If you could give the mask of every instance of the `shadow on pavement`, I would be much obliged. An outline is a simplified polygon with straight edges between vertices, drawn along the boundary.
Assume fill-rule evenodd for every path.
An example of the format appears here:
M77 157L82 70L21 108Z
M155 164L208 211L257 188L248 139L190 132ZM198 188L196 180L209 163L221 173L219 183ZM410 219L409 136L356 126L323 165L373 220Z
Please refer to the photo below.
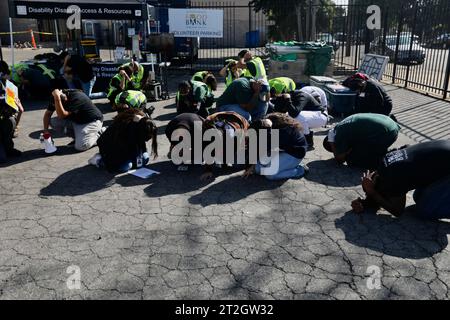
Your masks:
M56 179L48 186L42 189L39 196L49 197L52 196L77 196L86 195L109 187L114 184L115 180L113 175L104 170L100 170L93 166L88 165L67 172L63 174Z
M362 170L352 168L343 165L339 165L333 158L329 160L321 160L313 161L307 164L310 169L310 173L305 177L307 180L328 186L335 187L353 187L358 186L361 182L360 178ZM330 153L330 157L332 156Z
M0 168L2 167L6 167L15 165L35 160L40 159L48 158L57 156L58 157L79 153L71 146L58 146L58 151L53 154L49 155L44 152L44 150L40 149L29 150L22 152L22 156L13 158L8 158L8 161L6 163L0 164Z
M219 182L208 187L197 194L189 198L189 203L194 204L198 204L204 207L212 205L231 204L239 201L259 192L275 190L281 187L286 181L270 181L263 177L259 176L255 176L248 180L245 180L240 174Z
M442 251L448 246L448 234L450 234L450 224L445 222L435 222L416 219L412 217L406 217L399 219L391 216L371 214L359 216L351 212L349 212L341 218L335 221L336 228L340 229L344 232L346 241L356 246L368 249L391 256L409 259L420 259L429 258Z

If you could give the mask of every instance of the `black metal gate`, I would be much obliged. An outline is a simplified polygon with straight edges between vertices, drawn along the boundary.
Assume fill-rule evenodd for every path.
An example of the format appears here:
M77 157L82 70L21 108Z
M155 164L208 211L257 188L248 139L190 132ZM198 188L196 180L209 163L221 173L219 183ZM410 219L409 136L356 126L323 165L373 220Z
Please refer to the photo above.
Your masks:
M310 0L300 1L294 0L274 1L271 8L261 7L255 4L244 5L237 3L210 1L190 1L189 8L216 9L223 10L224 18L224 37L219 39L200 39L198 49L191 60L176 67L197 70L219 70L228 58L236 58L239 51L245 48L252 50L256 55L266 55L265 45L271 41L310 40L323 40L335 48L334 63L336 72L348 73L358 69L365 54L372 53L391 57L383 78L398 85L436 95L445 99L449 97L450 61L450 0L398 0L394 1L374 0L350 0L343 4L335 4L339 1L321 1L319 6ZM368 13L368 7L380 3L380 29L369 30L367 23L372 14Z

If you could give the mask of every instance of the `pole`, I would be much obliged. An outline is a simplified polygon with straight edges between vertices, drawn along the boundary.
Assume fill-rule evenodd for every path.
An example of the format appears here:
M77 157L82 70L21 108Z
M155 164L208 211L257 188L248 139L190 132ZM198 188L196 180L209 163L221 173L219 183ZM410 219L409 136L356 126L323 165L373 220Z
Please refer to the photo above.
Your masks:
M1 35L0 37L0 61L3 61L3 57L2 46Z
M11 56L11 66L13 69L15 57L14 56L14 43L13 34L12 23L12 19L10 16L9 21L10 36Z
M56 18L55 21L55 26L56 40L58 48L60 46L59 35L58 26L58 22Z

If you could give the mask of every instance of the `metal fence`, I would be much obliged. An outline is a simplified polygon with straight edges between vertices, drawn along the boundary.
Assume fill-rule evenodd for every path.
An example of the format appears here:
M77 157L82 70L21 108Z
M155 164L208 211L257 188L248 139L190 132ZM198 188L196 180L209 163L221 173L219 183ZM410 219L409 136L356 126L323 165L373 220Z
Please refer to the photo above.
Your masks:
M192 39L185 42L193 47L188 63L174 64L178 69L208 70L219 70L224 64L225 60L236 57L239 51L245 48L252 50L256 55L265 55L265 45L271 41L291 41L324 40L335 47L334 62L336 72L349 73L357 70L365 54L372 53L389 56L390 60L384 75L384 80L399 85L439 96L445 99L449 97L450 59L450 0L349 0L342 4L337 4L339 0L289 0L266 2L270 7L258 7L258 2L248 4L242 1L217 1L191 0L188 4L189 8L216 9L223 10L224 20L224 37L219 39L198 39ZM108 26L99 24L98 29L105 46L113 46L121 42L111 35L113 30L126 30L127 25L117 25L113 22ZM381 11L379 29L370 31L367 27L367 20L372 15L367 13L368 6L379 3ZM39 31L56 32L52 29L54 21L47 22L48 26L41 21ZM40 41L44 41L50 36L42 36ZM68 40L62 36L61 41ZM176 40L179 46L181 40Z
M386 68L384 80L388 80L395 84L440 96L445 99L449 97L450 60L450 1L446 0L436 1L419 1L399 0L380 7L381 11L381 29L372 31L367 28L367 5L357 5L335 6L341 9L334 12L345 12L340 16L334 16L332 26L327 31L339 47L336 51L335 62L338 69L351 70L356 70L365 53L372 53L389 56L390 62Z
M365 54L370 53L389 56L390 60L385 72L384 79L398 85L439 96L445 99L449 97L450 59L450 0L399 0L395 1L351 0L344 4L323 0L320 5L314 5L312 1L301 1L288 0L276 2L276 6L267 10L251 3L247 6L230 3L191 1L191 8L203 8L220 9L224 11L224 39L201 39L198 59L189 66L195 69L217 69L223 65L225 59L235 57L242 48L248 48L260 55L265 55L264 47L269 41L310 40L322 40L333 46L335 50L334 60L336 72L347 73L357 70ZM380 14L379 28L371 31L367 26L367 21L372 17L372 13L367 13L369 6L379 2Z

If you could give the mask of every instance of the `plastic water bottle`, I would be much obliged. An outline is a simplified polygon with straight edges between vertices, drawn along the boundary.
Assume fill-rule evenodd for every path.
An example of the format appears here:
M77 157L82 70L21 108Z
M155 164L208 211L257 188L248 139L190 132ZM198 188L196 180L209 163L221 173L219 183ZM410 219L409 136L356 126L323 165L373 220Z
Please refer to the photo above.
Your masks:
M45 138L44 140L44 135L45 134L41 133L39 138L41 146L41 149L45 149L45 143L44 145Z

